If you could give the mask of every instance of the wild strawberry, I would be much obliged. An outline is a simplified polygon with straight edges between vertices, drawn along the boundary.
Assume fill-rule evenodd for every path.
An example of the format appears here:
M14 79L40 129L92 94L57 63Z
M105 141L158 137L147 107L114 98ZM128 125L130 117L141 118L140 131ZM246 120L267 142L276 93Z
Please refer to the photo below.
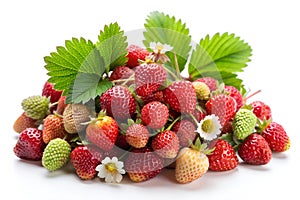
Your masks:
M22 159L33 160L40 160L42 159L43 151L45 147L45 143L43 142L42 135L42 131L35 128L26 128L25 130L20 133L18 140L13 150L16 156Z
M133 68L139 65L139 60L145 61L146 57L150 54L149 53L147 50L136 45L129 45L127 49L128 53L127 56L128 60L126 65L131 68Z
M46 144L50 142L52 139L59 138L63 139L66 136L67 132L65 131L62 117L59 116L54 114L51 114L47 116L44 121L43 136L43 140Z
M130 152L129 155L125 161L125 169L128 174L130 179L135 182L140 182L148 180L155 177L156 176L161 172L164 166L164 162L163 159L158 156L148 148L144 147L146 148L139 149L135 149Z
M82 123L84 123L89 122L91 117L93 117L93 115L89 108L86 106L82 104L68 104L64 110L63 115L63 122L65 130L69 133L72 134L78 133L84 131L85 127L87 126Z
M79 146L72 150L72 151L70 155L70 160L74 168L76 173L81 179L85 180L89 180L93 179L96 175L97 173L96 168L101 162L102 161L95 157L94 157L92 153L90 151L87 146Z
M271 109L268 105L263 102L259 101L255 101L250 104L251 105L253 109L253 113L261 120L270 120L272 117Z
M100 116L96 119L91 121L88 125L86 129L86 137L88 141L102 149L102 150L107 151L111 150L114 146L117 138L118 132L118 127L117 123L112 117L106 116Z
M234 98L237 104L237 110L238 110L243 106L244 102L243 97L240 91L235 88L236 87L230 86L225 86L225 92L228 92L230 97Z
M204 83L199 81L196 81L192 83L193 86L196 92L197 96L198 99L201 100L207 100L209 99L210 91L209 87Z
M156 92L155 92L147 96L141 96L142 101L143 99L143 104L145 105L153 101L155 101L164 102L163 93L162 91L158 91Z
M191 148L187 147L182 148L179 153L178 157L176 161L175 174L176 181L183 184L191 182L199 178L205 174L208 170L209 166L209 162L208 158L204 152L203 151L203 147L200 146L202 145L196 145ZM200 144L200 140L198 140L197 144Z
M235 114L232 126L234 135L238 140L243 140L247 137L252 133L253 133L256 125L257 119L255 115L254 115L252 111L245 109L241 109Z
M49 112L49 99L46 97L37 95L35 96L31 96L23 100L21 104L24 111L26 115L27 116L31 118L36 120L40 120L45 118Z
M159 129L163 127L166 123L168 119L169 113L167 106L162 103L157 101L154 101L147 104L142 108L141 113L141 119L144 125L150 128L155 129Z
M151 145L154 151L160 156L164 158L174 158L176 157L180 147L179 140L179 139L175 132L167 130L161 132L154 137Z
M130 92L126 87L122 86L114 86L101 95L100 100L100 105L102 109L106 111L108 115L118 120L126 120L132 117L133 115L136 111L136 103L134 98Z
M164 99L167 104L169 104L170 108L178 112L190 114L191 113L196 109L196 99L197 101L195 89L193 87L191 82L187 81L175 81L165 89L163 91L164 95Z
M135 79L136 93L140 96L147 96L157 91L162 85L166 80L167 76L166 70L165 69L162 65L154 63L150 63L152 64L142 64L135 68Z
M191 143L195 140L196 136L197 136L196 129L195 125L191 121L183 119L184 120L178 121L173 125L172 130L173 131L176 133L179 139L181 147L189 147Z
M279 124L275 122L271 122L262 132L262 136L265 138L269 145L272 151L281 152L283 152L289 149L290 147L290 140L286 132L282 126L282 125Z
M213 171L225 171L233 169L237 167L238 163L238 159L236 154L234 150L230 144L224 140L220 139L217 139L212 146L212 148L215 148L213 152L209 155L207 155L207 156L209 160L209 169Z
M204 78L200 78L195 81L196 82L202 82L204 83L209 87L210 91L215 91L217 88L217 82L214 78L210 77L202 77Z
M206 107L208 114L214 114L219 117L220 122L223 127L230 119L232 119L235 114L236 110L236 103L234 99L230 96L225 94L217 94L212 97L206 102Z
M70 144L66 141L60 138L55 138L57 139L54 139L49 142L44 150L42 160L42 164L46 169L50 171L54 171L59 169L63 167L69 160L70 152L71 152L71 148Z
M150 133L149 132L147 128L144 125L140 124L133 124L129 126L126 132L126 139L127 143L136 148L142 148L146 146L148 142Z
M54 89L54 85L51 83L47 81L46 81L43 87L42 92L42 96L49 97L50 97L50 103L56 103L59 99L61 97L62 91L57 91L59 90Z
M38 127L40 123L39 122L41 121L33 119L27 116L26 115L24 111L17 119L14 123L13 127L14 131L18 132L16 133L21 133L23 131L27 128L36 128Z
M262 165L266 164L270 161L272 156L272 152L266 140L260 135L256 133L253 133L245 139L238 149L238 154L243 161L249 164L258 165Z
M110 81L119 81L115 83L117 84L115 85L119 85L127 83L126 85L130 86L131 85L135 82L133 81L128 79L132 77L133 80L134 72L134 71L128 67L124 66L120 66L116 68L115 68L109 78Z
M57 114L62 115L63 115L63 113L67 105L66 102L66 96L61 96L58 101L56 112Z

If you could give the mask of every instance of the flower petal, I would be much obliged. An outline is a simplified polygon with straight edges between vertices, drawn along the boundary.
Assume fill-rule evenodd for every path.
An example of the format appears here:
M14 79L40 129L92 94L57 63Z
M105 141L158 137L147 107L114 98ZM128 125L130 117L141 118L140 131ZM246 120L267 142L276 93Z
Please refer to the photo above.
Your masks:
M111 160L109 157L105 157L105 159L100 162L105 165L106 164L112 161Z
M114 181L113 176L109 173L108 173L105 178L105 182L108 183L112 183Z
M116 173L114 177L115 182L120 183L122 180L123 176L121 174L117 173Z

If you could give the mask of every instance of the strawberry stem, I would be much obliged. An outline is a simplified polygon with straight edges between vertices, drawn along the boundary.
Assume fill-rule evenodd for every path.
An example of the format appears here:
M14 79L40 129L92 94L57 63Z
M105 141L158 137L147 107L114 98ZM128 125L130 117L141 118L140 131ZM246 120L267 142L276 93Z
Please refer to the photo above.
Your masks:
M170 124L166 130L171 130L171 129L173 126L181 117L180 116L178 117Z
M250 98L261 92L261 90L257 90L257 91L248 96L244 98L244 102L245 102Z

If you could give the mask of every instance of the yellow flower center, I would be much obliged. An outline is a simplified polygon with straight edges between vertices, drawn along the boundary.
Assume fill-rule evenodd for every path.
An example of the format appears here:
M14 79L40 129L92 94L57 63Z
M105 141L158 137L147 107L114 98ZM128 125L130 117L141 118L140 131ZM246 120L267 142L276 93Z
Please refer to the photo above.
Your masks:
M117 171L117 167L116 167L115 163L109 163L105 165L106 170L110 172L111 173L113 173Z
M212 133L215 127L214 128L214 124L212 120L210 119L208 119L204 121L201 127L204 132L208 133Z

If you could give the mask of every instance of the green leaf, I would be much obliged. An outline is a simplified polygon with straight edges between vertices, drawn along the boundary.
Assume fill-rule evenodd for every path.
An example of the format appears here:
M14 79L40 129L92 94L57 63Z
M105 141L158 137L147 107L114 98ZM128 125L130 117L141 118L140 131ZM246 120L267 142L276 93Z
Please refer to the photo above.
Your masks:
M113 86L113 85L110 81L106 80L101 80L101 78L98 74L86 73L79 73L76 78L74 82L70 87L70 91L68 95L67 96L66 103L85 103L94 98L98 95L100 96L100 95Z
M83 38L78 39L73 37L72 40L67 40L65 43L65 47L57 47L57 52L50 53L50 56L43 57L46 64L45 67L48 71L47 73L50 77L48 81L54 84L55 89L64 91L63 95L67 95L69 93L70 85L74 82L77 77L78 73L88 73L93 74L102 75L104 68L100 66L101 58L98 51L95 48L94 44L90 41Z
M175 69L175 65L174 52L177 58L180 71L182 71L184 68L190 53L191 49L191 37L189 34L189 30L184 22L183 24L181 20L177 21L175 18L160 12L154 11L156 12L151 12L147 19L144 25L146 30L144 33L144 38L145 38L143 42L146 47L149 48L151 42L165 44L169 45L173 48L165 54L170 58L170 63L166 63L171 66Z
M107 72L119 66L122 66L126 64L128 59L127 60L126 54L127 56L127 49L126 49L128 45L127 41L127 37L124 35L124 31L121 31L121 29L117 23L113 23L108 26L106 25L104 26L104 30L100 32L99 36L98 37L98 42L96 43L96 47L100 53L104 60L104 65L106 69Z
M244 89L242 82L242 80L237 78L237 73L242 71L247 66L247 62L249 62L252 50L250 46L238 37L232 34L225 33L221 35L218 33L211 38L207 35L203 40L202 38L200 42L193 51L191 57L188 70L191 79L194 80L206 76L210 76L216 78L219 82L223 82L227 85L231 85L240 88Z

